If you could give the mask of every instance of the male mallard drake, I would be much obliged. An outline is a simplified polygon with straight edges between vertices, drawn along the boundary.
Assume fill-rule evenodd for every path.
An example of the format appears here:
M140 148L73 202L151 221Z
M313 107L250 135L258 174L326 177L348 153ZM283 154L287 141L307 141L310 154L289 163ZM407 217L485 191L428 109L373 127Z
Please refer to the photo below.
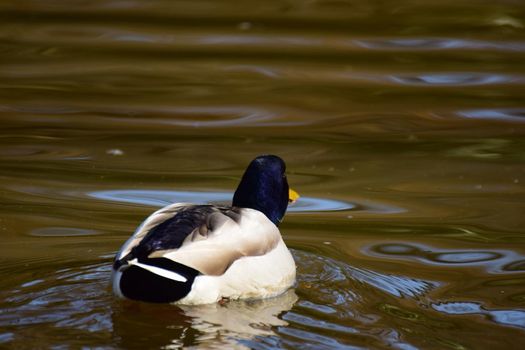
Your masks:
M282 293L292 286L295 280L295 263L281 236L278 227L285 214L289 200L297 199L297 194L289 189L285 172L285 162L274 154L256 157L248 166L234 194L231 207L222 207L181 203L171 204L157 211L147 218L122 247L115 257L112 279L114 293L120 297L151 302L175 302L183 304L201 304L217 302L222 299L261 298L274 296Z

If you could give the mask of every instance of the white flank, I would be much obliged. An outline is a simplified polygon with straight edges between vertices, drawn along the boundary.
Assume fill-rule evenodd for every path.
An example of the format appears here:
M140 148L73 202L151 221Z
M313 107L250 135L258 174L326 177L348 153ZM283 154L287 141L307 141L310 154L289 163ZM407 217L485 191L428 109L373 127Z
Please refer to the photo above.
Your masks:
M218 301L222 298L237 299L255 299L272 297L281 294L291 287L292 287L295 281L296 271L294 260L284 242L281 239L279 243L272 251L260 256L249 256L238 259L232 265L223 275L217 276L200 275L196 277L189 294L185 297L177 302L179 304L203 304L214 303Z
M187 282L187 279L179 274L175 272L164 269L158 267L145 264L139 263L137 259L136 258L134 259L129 261L129 265L135 265L151 272L160 276L173 280L181 282Z

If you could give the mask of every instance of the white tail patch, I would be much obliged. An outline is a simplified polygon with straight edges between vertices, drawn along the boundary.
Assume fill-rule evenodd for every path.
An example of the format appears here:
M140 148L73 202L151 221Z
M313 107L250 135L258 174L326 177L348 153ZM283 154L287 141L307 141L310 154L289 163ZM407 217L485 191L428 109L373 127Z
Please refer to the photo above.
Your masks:
M134 259L129 261L129 265L134 265L142 268L160 276L173 280L181 282L187 282L187 278L186 278L175 272L171 271L161 268L158 267L145 264L139 263L137 259L136 258Z

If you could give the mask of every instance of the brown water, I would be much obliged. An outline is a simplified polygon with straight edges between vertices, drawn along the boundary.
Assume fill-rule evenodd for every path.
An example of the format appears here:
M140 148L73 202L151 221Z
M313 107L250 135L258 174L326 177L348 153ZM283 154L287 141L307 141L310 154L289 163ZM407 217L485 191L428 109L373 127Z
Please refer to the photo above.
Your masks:
M131 1L121 0L37 1L19 0L0 3L0 347L17 349L136 348L255 348L347 349L364 348L427 349L525 348L525 6L521 0L389 1ZM256 154L275 153L287 160L291 185L304 196L290 210L280 230L298 262L297 288L275 299L193 307L141 304L116 300L108 288L112 256L145 216L160 206L174 201L227 202L245 166Z

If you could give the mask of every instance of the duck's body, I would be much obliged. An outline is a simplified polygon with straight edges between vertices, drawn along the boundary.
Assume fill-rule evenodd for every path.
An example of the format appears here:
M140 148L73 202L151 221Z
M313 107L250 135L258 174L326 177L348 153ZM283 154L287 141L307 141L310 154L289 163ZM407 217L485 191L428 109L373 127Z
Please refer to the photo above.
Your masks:
M174 302L186 304L200 304L217 302L224 298L231 299L262 298L278 295L292 286L295 280L295 263L281 236L277 226L284 215L288 201L288 187L284 173L284 162L275 156L262 156L253 161L247 170L237 190L231 207L220 207L209 205L173 204L159 210L146 219L117 254L113 268L113 291L119 297L152 302ZM261 166L267 167L269 161L271 178L262 178L262 190L259 196L252 197L257 191L246 193L244 188L253 183L254 176L260 180ZM274 184L275 163L280 164L277 174L280 178ZM261 181L256 181L256 185L260 191ZM271 197L279 197L274 200L267 200ZM254 161L257 165L251 170Z

